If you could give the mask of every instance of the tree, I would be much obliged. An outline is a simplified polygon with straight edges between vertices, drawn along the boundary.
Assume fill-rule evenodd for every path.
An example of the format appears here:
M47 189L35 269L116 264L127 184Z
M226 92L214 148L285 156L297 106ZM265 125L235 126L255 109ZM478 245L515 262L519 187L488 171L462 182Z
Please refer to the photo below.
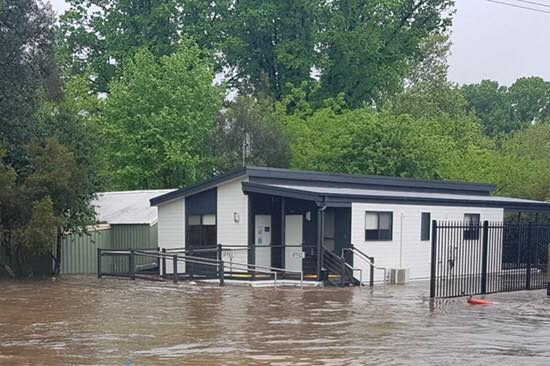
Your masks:
M518 78L508 89L510 104L514 113L514 119L518 121L524 126L550 120L550 82L545 81L541 78L537 77Z
M236 88L243 94L253 94L279 100L288 92L290 87L299 85L303 81L312 80L310 75L318 56L316 49L316 36L318 31L317 16L320 2L311 0L284 1L268 0L245 0L234 3L224 21L224 26L227 30L227 36L221 44L221 51L223 55L223 65L233 72L229 76L230 85Z
M63 35L62 50L65 65L71 75L92 75L92 89L96 92L108 92L108 83L119 78L127 62L132 59L137 50L146 48L156 57L170 55L177 50L182 37L192 38L202 47L213 49L220 36L218 25L219 12L229 7L229 1L173 0L168 1L160 0L145 1L141 0L68 0L70 7L60 18Z
M520 78L509 87L499 85L497 81L484 80L478 84L466 85L460 88L468 103L468 109L476 113L481 120L488 135L493 136L514 132L526 128L532 124L550 119L550 83L538 77Z
M402 92L396 95L385 104L384 108L397 115L402 114L407 114L417 118L433 118L437 116L441 116L455 118L465 117L468 115L467 106L467 102L460 90L447 83L433 82L430 81L426 82L419 82L413 85Z
M443 0L385 1L337 0L325 3L320 36L320 51L322 55L320 70L322 88L324 97L334 97L340 93L344 93L347 103L355 108L365 104L379 104L392 95L401 91L406 77L415 66L429 56L423 44L430 38L446 32L451 23L450 15L446 15L454 1Z
M273 106L270 101L259 101L251 97L240 96L219 113L215 132L212 136L212 148L215 158L215 166L222 171L234 169L245 164L275 167L288 167L290 160L290 145L284 127L274 113Z
M19 168L25 165L23 146L31 141L34 132L40 127L34 114L42 97L57 99L59 95L59 82L54 54L53 14L49 8L40 6L33 0L5 0L0 3L0 42L2 49L0 53L0 144L6 151L5 159L11 164Z
M86 133L80 124L77 113L66 108L54 50L53 16L49 8L40 7L34 0L3 1L0 6L0 37L4 52L0 53L0 71L2 75L0 82L0 177L3 192L0 196L0 243L9 254L7 260L14 264L17 272L21 275L26 257L47 252L56 253L56 271L59 271L60 250L54 251L55 243L68 228L84 228L94 215L90 203L95 187L91 178L94 174L91 163L94 153L81 147L87 143Z
M213 85L214 70L199 48L190 42L186 42L175 54L157 59L149 50L140 50L132 60L127 63L120 80L110 84L110 94L101 106L99 115L100 135L104 142L104 156L107 163L107 174L112 180L106 183L110 189L174 188L192 183L211 174L210 154L205 147L207 136L214 127L215 116L222 106L223 97L222 88Z
M537 124L509 136L504 140L502 149L505 153L514 155L521 159L523 167L523 175L519 178L509 175L506 166L503 170L513 194L519 197L541 200L550 200L550 181L548 177L550 176L550 124Z
M491 136L501 133L508 133L520 128L519 121L514 120L512 110L507 93L507 87L499 85L497 81L483 80L482 83L462 86L461 90L468 103L467 108L478 116L481 120L486 133Z
M330 108L324 108L305 118L288 117L285 123L292 137L293 167L297 168L350 173L428 178L438 178L439 159L451 145L450 138L441 133L437 124L427 120L415 120L407 116L395 116L387 112L378 112L367 109L336 112Z
M408 88L421 87L425 85L439 86L450 85L447 76L449 66L447 62L447 57L450 51L451 46L450 35L446 33L434 33L423 40L419 45L421 54L424 56L420 62L412 62L411 69L406 78Z
M58 141L56 137L51 137L43 141L36 139L24 147L28 164L24 170L18 172L4 163L0 167L0 180L6 181L6 191L0 198L0 220L3 236L2 245L9 251L9 260L17 273L22 274L24 258L47 253L56 253L56 273L58 273L61 255L59 243L67 228L81 228L92 221L94 214L93 208L89 204L92 193L83 189L89 186L72 152Z

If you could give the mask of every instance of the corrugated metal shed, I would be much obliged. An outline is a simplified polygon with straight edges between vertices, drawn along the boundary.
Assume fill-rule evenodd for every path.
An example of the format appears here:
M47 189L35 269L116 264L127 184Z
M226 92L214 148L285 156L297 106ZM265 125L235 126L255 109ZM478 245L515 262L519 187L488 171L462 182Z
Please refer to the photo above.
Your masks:
M97 249L157 248L158 244L157 235L157 208L149 205L150 198L167 193L173 190L149 190L142 191L105 192L99 193L97 198L93 201L96 211L99 224L88 229L89 234L70 234L65 237L62 243L61 272L65 274L86 274L97 273ZM128 270L127 258L114 258L104 257L102 264L103 269L115 272L123 272ZM151 264L151 258L137 257L136 261L137 267Z

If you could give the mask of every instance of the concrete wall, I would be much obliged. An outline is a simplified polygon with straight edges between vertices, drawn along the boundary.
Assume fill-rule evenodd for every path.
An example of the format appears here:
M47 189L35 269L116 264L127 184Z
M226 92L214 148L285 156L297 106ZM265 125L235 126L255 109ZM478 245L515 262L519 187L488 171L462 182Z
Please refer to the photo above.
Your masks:
M421 212L431 212L431 220L444 220L463 221L465 213L479 213L481 222L486 220L493 221L503 221L503 209L495 208L469 207L428 206L361 203L352 203L351 238L352 244L368 255L374 257L377 266L388 268L410 268L410 279L428 279L430 274L431 240L421 241ZM391 241L365 241L365 211L393 211L393 237ZM368 265L355 256L354 261L354 267L364 269L364 278L368 278ZM375 281L383 281L383 272L378 270L375 273Z

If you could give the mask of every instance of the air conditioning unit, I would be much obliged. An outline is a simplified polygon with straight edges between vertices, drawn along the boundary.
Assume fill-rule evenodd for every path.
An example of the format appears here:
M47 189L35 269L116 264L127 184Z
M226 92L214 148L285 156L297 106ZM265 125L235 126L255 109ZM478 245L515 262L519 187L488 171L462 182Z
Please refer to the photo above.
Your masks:
M409 269L407 268L405 269L390 269L389 272L389 283L392 284L405 284L409 279Z

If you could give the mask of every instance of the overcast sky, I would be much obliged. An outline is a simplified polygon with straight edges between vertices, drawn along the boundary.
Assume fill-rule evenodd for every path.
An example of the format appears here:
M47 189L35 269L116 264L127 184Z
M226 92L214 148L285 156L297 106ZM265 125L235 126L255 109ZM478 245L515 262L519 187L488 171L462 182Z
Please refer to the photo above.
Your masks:
M503 2L539 9L548 13L537 12L494 3L483 0L455 0L456 4L452 37L453 45L449 59L450 68L448 76L451 80L461 84L478 82L483 79L492 79L508 85L519 77L526 76L539 76L550 81L550 0L540 0L534 1L543 4L548 4L548 7L534 5L518 0L497 0ZM67 9L64 0L50 0L55 10L59 13Z

